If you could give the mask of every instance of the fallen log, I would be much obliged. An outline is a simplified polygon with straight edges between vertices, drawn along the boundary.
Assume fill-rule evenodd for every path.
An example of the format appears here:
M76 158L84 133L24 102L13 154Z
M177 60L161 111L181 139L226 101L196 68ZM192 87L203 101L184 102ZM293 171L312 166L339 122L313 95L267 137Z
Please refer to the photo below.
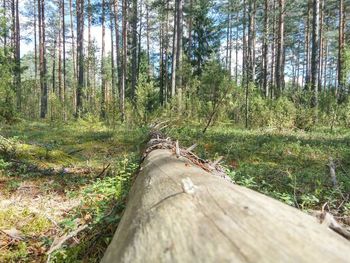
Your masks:
M271 198L246 188L235 185L226 180L199 166L189 159L181 156L177 159L178 151L169 147L157 147L151 144L152 151L148 152L132 187L126 209L115 235L102 260L103 263L122 262L251 262L350 262L350 244L346 239L319 223L317 219Z

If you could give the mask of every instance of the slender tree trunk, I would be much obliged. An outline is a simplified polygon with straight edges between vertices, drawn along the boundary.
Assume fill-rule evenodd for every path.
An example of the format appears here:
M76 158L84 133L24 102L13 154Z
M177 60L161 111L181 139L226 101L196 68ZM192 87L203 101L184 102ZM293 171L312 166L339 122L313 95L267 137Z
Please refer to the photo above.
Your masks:
M346 83L344 70L345 52L345 24L346 26L345 19L345 9L344 0L339 0L339 23L338 50L338 87L341 98L343 98L345 91L345 81Z
M228 69L230 78L232 78L232 64L233 43L233 28L232 21L231 22L231 24L229 32L229 64ZM230 12L233 13L232 6L232 3L230 3ZM231 20L232 20L233 16L233 14L231 16Z
M309 90L310 88L311 74L310 63L311 65L310 52L310 31L311 33L310 26L311 28L310 24L312 7L312 0L309 0L308 2L307 21L307 27L305 39L306 49L306 72L305 79L306 89Z
M39 50L40 56L40 75L41 97L41 104L40 117L42 118L46 118L48 106L48 90L46 76L47 72L46 61L46 57L45 36L45 4L44 0L38 0L38 5L39 27L39 46L40 52Z
M255 80L255 29L255 24L256 4L256 0L250 0L249 5L249 11L248 16L249 16L248 37L248 60L247 75L247 79L248 83L256 81Z
M313 97L311 103L312 106L315 107L317 106L318 94L318 89L317 84L318 86L319 60L319 7L319 0L313 0L313 6L312 39L312 47L311 68L311 89L313 93Z
M328 41L326 37L324 42L325 48L325 52L324 65L323 82L324 83L323 86L324 90L327 90L327 78L328 70L327 72L328 66L327 68L328 62L328 51L329 53Z
M229 7L230 3L228 1L227 12L227 16L226 21L227 19L226 34L226 49L225 62L226 70L230 69L229 68L229 55L230 41L230 37L231 19L231 15L232 15L229 9Z
M72 53L73 71L73 75L74 79L77 79L77 69L76 56L75 39L74 31L73 20L73 7L72 0L69 0L70 10L70 27L71 33L72 49ZM79 0L77 0L78 3Z
M322 89L323 68L324 50L324 37L323 33L324 15L324 0L320 0L319 5L319 49L319 59L318 72L319 70L318 78L318 82L317 87L318 85L318 91L320 92Z
M102 38L101 57L101 118L104 119L106 118L106 78L105 59L105 15L106 9L105 0L102 0L102 18L101 16L102 22Z
M271 98L273 98L275 94L275 84L276 86L275 79L275 75L276 69L275 65L276 59L276 36L275 32L276 28L276 0L273 0L273 18L271 40L271 61L270 88L270 94Z
M183 0L177 0L179 1L178 5L177 20L177 39L176 66L177 68L176 73L177 71L176 78L177 79L176 83L178 99L178 106L180 113L182 110L182 69L183 49Z
M168 36L169 28L169 0L166 0L166 16L165 35L165 51L164 49L165 57L164 61L165 69L164 88L165 97L164 99L166 104L168 102L169 90L169 76L168 67L169 59L168 61L169 47L169 34Z
M284 88L283 86L284 82L284 37L285 29L284 31L285 24L284 26L285 8L285 0L279 0L279 25L278 29L277 48L276 62L275 77L276 87L278 92L278 96L280 96L281 95Z
M149 8L149 4L150 3L146 2L146 39L147 57L147 61L148 71L149 79L152 75L151 69L150 52L150 25Z
M245 128L248 128L249 122L249 84L247 70L248 72L249 65L249 63L247 67L248 54L247 56L247 49L246 30L246 19L247 15L246 8L246 0L244 0L243 3L243 63L242 70L243 74L242 79L242 84L245 89Z
M137 54L137 66L136 79L136 83L139 77L141 64L142 45L142 37L143 19L143 0L140 0L139 10L138 12L139 14L137 19L139 22L138 30L137 47L138 45ZM147 25L147 19L146 21L146 27Z
M161 21L159 29L159 34L160 60L159 59L160 67L159 71L160 87L159 100L161 105L164 105L164 79L165 75L164 73L165 69L164 60L164 22L165 22L162 15L161 20Z
M120 96L122 85L122 66L120 46L119 27L119 22L118 17L119 11L118 0L113 0L114 2L114 14L115 34L116 54L116 58L117 72L118 80L119 96Z
M86 68L87 74L86 78L87 86L87 92L88 92L87 96L87 100L89 104L91 110L93 109L92 104L93 106L93 95L91 95L95 92L93 90L94 88L92 84L91 78L93 77L92 70L92 58L93 54L92 47L92 37L91 33L92 21L92 7L91 0L88 0L87 4L87 8L88 28L88 33L87 54L87 63Z
M59 3L60 16L59 17L59 27L58 46L58 85L59 95L59 99L62 105L64 93L63 91L62 74L62 33L63 28L62 25L62 7L63 3Z
M264 3L264 27L263 46L263 88L265 95L266 98L270 97L269 96L268 74L268 46L269 26L269 17L270 13L269 6L269 0L265 0Z
M137 32L138 28L137 27L138 11L137 0L132 0L132 18L131 22L132 32L132 47L131 74L131 98L134 102L135 98L137 79L137 64L138 66L137 59L137 47L138 49L137 42Z
M238 44L239 40L239 25L237 24L236 28L235 45L235 80L236 86L238 83L238 56L239 48ZM239 13L237 9L236 17L236 21L240 20L239 19Z
M110 21L110 30L111 36L110 34L111 50L111 67L112 87L112 97L113 113L115 108L114 106L116 101L116 78L115 74L116 72L115 63L115 59L114 40L114 31L115 27L114 22L114 16L112 11L113 9L113 0L110 0L110 4L109 2L110 7L110 11L109 15Z
M37 8L38 10L37 4L37 0L34 0L33 3L34 8L33 13L34 18L33 16L34 22L33 20L34 34L34 67L35 81L37 81L38 71L38 59L37 42Z
M15 75L16 95L17 110L20 112L22 107L22 97L21 76L21 68L20 47L20 33L19 12L19 2L20 1L16 0L15 5L15 60L16 66Z
M299 84L300 76L300 60L301 46L301 42L298 38L298 42L297 57L297 67L296 78L296 82L297 90L300 91L300 82Z
M84 77L84 0L77 0L77 51L78 73L78 78L76 106L76 118L80 117L83 111L83 99Z
M6 0L3 0L2 9L3 7L3 16L6 17L7 15ZM5 49L7 46L7 32L5 31L3 36L4 40L4 44L3 46L6 52L6 49ZM35 11L36 13L35 8L36 8L35 5L35 1L37 0L34 0L34 22L35 20Z
M188 52L187 52L189 60L191 57L192 39L192 35L193 21L193 5L195 1L196 0L188 0L190 1L189 6L189 14L188 31Z
M123 0L122 13L123 13L122 30L123 51L122 52L122 71L121 76L122 74L122 79L120 93L120 103L121 119L124 123L125 119L125 92L126 84L127 64L127 4L128 4L127 0Z
M57 91L56 84L56 56L57 58L56 52L57 46L57 42L55 39L54 42L53 48L51 52L52 62L52 81L51 79L52 87L52 94L56 95L54 96L57 97L58 97L59 93L60 90ZM52 110L53 106L53 105L50 105ZM53 117L52 115L51 118Z
M63 49L62 53L63 67L63 73L62 71L63 77L63 85L62 90L63 88L62 95L62 100L63 114L63 118L65 122L67 119L66 105L67 89L67 85L66 66L66 34L65 29L66 31L65 8L65 1L62 1L62 11L61 9L62 15L62 45Z
M178 34L177 35L178 29L177 27L178 25L177 21L178 17L177 13L178 11L178 6L179 4L177 0L175 1L174 16L174 23L173 34L172 61L172 65L171 84L171 97L173 98L175 97L176 89L176 77L177 71L176 73L177 65L176 66L177 59L177 50L178 50L177 46L178 42L177 40Z

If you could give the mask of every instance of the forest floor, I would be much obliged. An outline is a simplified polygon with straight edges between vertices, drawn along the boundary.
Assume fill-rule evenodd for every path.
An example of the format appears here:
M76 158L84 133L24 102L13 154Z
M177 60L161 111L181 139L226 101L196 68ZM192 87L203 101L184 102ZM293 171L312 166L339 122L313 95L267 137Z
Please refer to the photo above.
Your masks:
M0 127L0 168L0 262L46 262L48 251L52 262L98 262L115 231L125 204L125 199L129 189L133 175L137 170L143 146L148 136L148 130L144 128L129 128L124 126L108 127L98 122L78 120L78 122L67 124L36 122L22 122L16 125ZM179 140L181 145L188 146L198 143L195 153L204 158L215 160L220 156L224 157L222 164L227 167L227 172L235 182L271 196L297 208L305 210L320 210L323 205L334 214L339 221L350 225L350 130L338 130L332 133L325 129L320 129L314 132L261 130L249 131L222 124L210 129L203 137L200 126L183 127L179 126L167 128L166 134ZM328 165L331 157L336 168L337 186L333 186ZM68 239L68 235L78 229L82 231Z

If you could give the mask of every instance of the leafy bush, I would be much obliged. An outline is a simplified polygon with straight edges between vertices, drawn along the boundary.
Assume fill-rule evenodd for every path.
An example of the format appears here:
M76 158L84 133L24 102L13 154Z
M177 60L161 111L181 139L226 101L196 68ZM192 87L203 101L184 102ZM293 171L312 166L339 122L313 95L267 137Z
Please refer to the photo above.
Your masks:
M1 78L0 87L0 122L13 122L15 115L15 109L14 105L15 99L14 89L12 81L12 74L13 62L11 59L10 54L8 49L0 48L0 80Z
M264 99L259 95L255 96L254 95L250 102L249 113L250 111L250 125L252 128L263 127L270 123L270 111L268 103L269 102L265 99Z
M158 89L156 89L153 81L149 81L148 76L145 74L141 74L139 77L136 94L136 109L138 117L140 118L143 123L147 123L148 120L152 113L157 109L159 105L158 101L159 95L159 93Z
M281 97L272 103L273 116L272 123L273 121L273 126L279 129L290 129L295 127L296 114L297 112L295 105L287 98L285 97Z
M297 111L295 125L298 128L307 131L311 130L312 127L314 123L313 116L314 116L313 112L309 109L305 108L298 108Z

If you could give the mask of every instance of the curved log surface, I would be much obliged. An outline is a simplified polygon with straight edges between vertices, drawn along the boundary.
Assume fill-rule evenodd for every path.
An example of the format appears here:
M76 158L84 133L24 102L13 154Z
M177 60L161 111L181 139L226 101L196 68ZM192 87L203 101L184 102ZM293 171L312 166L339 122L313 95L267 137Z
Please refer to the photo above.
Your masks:
M264 262L268 263L279 262L350 262L350 243L345 239L319 223L315 218L273 199L243 187L237 186L209 173L194 165L187 159L182 157L177 158L171 150L160 150L151 151L144 161L130 193L127 207L115 235L102 260L103 263L126 262L217 262Z

